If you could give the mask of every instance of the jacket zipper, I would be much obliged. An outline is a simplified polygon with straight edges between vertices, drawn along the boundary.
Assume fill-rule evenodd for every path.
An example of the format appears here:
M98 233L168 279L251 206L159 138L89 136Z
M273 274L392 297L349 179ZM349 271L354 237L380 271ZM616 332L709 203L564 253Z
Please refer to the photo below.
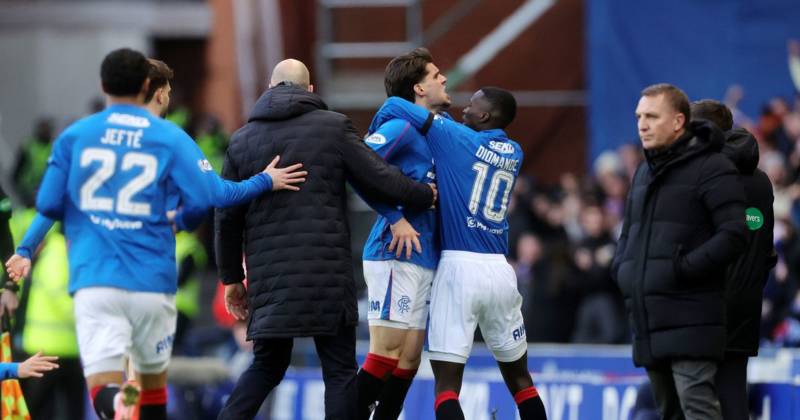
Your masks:
M636 313L640 314L635 320L639 328L640 333L643 338L649 339L649 333L646 320L647 316L644 303L643 288L645 277L648 254L649 254L649 246L651 235L653 218L657 204L659 192L657 189L653 193L653 201L652 205L649 209L645 208L643 213L649 211L649 217L645 234L645 241L643 245L640 272L633 285L634 289L634 302ZM646 191L645 194L645 203L642 205L647 205L647 196L649 191ZM648 190L652 187L652 183L648 186ZM651 353L648 343L648 353Z

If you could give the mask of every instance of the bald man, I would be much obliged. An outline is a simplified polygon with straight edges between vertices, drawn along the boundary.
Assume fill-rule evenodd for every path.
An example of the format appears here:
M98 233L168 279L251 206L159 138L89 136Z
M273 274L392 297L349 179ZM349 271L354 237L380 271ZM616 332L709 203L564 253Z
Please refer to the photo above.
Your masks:
M278 63L273 70L269 87L271 88L283 82L286 83L291 83L301 87L313 93L313 85L310 84L310 74L305 64L298 60L294 59L287 59Z
M266 396L281 380L289 364L294 337L313 336L323 371L326 419L355 419L356 390L355 328L358 320L349 231L346 215L346 182L350 183L370 202L416 210L429 209L435 197L435 190L427 184L414 182L389 165L363 142L346 116L330 111L320 97L313 92L308 70L302 62L290 59L279 63L273 71L268 90L257 101L246 125L233 134L223 168L223 177L234 180L246 178L268 158L277 155L303 164L308 173L305 184L293 194L272 193L269 200L255 200L250 205L216 211L215 242L217 263L229 311L240 321L249 318L248 339L254 341L254 361L248 370L243 373L220 415L219 419L253 419ZM242 248L245 252L249 287L243 285Z

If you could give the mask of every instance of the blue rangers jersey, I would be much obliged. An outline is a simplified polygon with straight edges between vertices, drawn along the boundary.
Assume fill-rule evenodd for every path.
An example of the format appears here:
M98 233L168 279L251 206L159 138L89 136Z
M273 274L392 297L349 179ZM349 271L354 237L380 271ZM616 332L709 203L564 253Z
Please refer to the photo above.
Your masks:
M377 203L369 202L370 206L374 208L379 214L364 247L363 260L374 261L396 260L408 262L430 269L435 269L438 263L440 250L436 233L436 212L432 209L422 212L411 212ZM408 177L416 181L427 183L434 182L434 164L430 150L423 136L408 122L400 119L394 119L377 126L374 121L365 142L389 163L397 167ZM387 250L392 238L390 226L403 217L408 221L420 235L419 240L423 252L419 253L414 250L410 259L406 259L405 252L400 258L396 258L395 253Z
M28 259L32 259L34 253L56 221L37 213L26 231L23 238L15 252L19 255ZM180 210L178 190L173 186L169 186L169 197L167 201L167 210L178 210L178 217L179 221L176 221L176 227L180 230L193 230L201 223L206 214L204 213L198 213L196 217Z
M195 220L211 206L221 207L241 204L272 188L269 175L260 174L240 183L225 181L218 177L191 138L174 124L153 116L142 107L119 104L78 121L67 128L56 141L36 200L37 210L46 217L64 220L70 268L70 294L84 287L104 286L136 291L171 293L176 292L175 242L171 224L167 219L166 212L179 198L182 208L175 222L180 226L186 226L189 220Z
M424 108L400 98L392 97L387 100L379 111L379 122L394 118L404 119L424 133L436 164L437 185L439 192L439 227L441 231L441 246L443 250L459 250L479 253L508 254L508 205L522 162L523 154L519 145L508 137L502 129L494 129L477 132L462 124L432 114Z
M23 238L15 252L19 255L28 259L32 259L35 252L55 222L54 220L37 213L25 233ZM167 210L178 210L178 221L176 221L176 227L180 230L193 230L200 224L206 213L197 213L196 216L184 212L180 209L178 191L173 185L169 190L169 198L167 202Z

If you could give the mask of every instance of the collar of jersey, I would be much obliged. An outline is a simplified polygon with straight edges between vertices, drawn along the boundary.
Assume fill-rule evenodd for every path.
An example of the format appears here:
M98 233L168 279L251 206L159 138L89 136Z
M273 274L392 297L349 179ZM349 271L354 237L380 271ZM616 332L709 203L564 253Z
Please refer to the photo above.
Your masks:
M114 104L107 107L106 110L119 111L133 112L142 113L147 113L148 111L144 108L140 106L128 104Z
M507 139L507 135L503 129L499 129L495 128L497 129L482 130L480 133L487 136L493 137L497 137L505 139Z

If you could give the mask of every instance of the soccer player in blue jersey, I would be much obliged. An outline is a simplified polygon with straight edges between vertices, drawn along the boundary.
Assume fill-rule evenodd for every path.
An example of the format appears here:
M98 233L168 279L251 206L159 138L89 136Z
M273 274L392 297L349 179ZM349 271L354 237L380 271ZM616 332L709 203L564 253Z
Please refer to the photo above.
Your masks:
M37 210L47 217L63 219L69 246L70 274L70 293L74 293L75 313L80 353L95 409L101 419L137 417L138 405L130 404L140 399L142 419L166 419L166 372L176 320L175 302L176 276L172 224L166 215L172 190L179 196L182 207L173 221L180 229L209 207L241 204L271 189L294 189L306 173L297 171L299 164L276 170L277 157L262 173L240 183L223 181L213 171L194 142L178 127L149 113L143 106L149 82L149 64L142 54L127 48L108 53L101 66L102 87L108 98L108 109L71 124L57 139L37 197ZM123 375L123 354L131 355L141 394L130 388L120 391Z
M363 269L369 297L368 319L370 332L370 350L358 374L359 402L359 418L368 419L372 406L378 401L372 420L395 419L400 415L407 392L419 366L427 321L430 290L440 251L436 234L436 216L434 208L421 212L411 212L377 203L369 204L380 212L363 249ZM413 102L436 114L451 103L445 89L446 77L438 70L428 49L418 48L409 53L396 57L387 65L384 82L387 96L398 96ZM419 182L434 183L434 165L431 153L423 136L406 120L394 119L385 122L369 134L365 142L389 163L397 167L407 176Z
M27 230L21 242L17 247L15 252L5 264L8 271L16 282L28 276L32 265L31 259L47 233L54 224L54 220L37 213ZM163 117L166 113L169 106L171 93L171 81L173 77L173 71L167 64L159 60L148 58L149 65L148 80L149 78L148 88L144 98L144 107L154 116ZM202 220L198 218L197 220L185 220L187 230L192 230ZM171 203L167 212L169 220L173 220L176 213ZM4 309L3 303L0 303L0 309ZM176 205L178 197L173 197ZM199 217L205 216L201 213Z
M21 243L17 246L15 254L6 262L7 270L15 280L27 277L31 269L33 255L54 223L54 220L37 213L35 218L28 228ZM148 89L144 99L146 109L155 116L163 117L169 107L171 87L170 82L173 76L173 72L164 62L153 59L148 59L150 65ZM34 399L50 399L74 384L64 384L50 378L42 381L39 386L31 389L32 394L26 396ZM5 290L0 298L0 311L7 310L13 315L18 305L18 297L14 291ZM72 358L61 359L61 363L67 370L63 379L68 380L72 378L73 372L78 373L81 368L80 361ZM69 401L68 407L80 407L71 412L83 412L83 399L76 401ZM173 191L173 199L176 205L178 197ZM194 226L199 221L186 223ZM167 208L174 208L175 204L169 204ZM38 407L46 412L47 407ZM37 310L29 307L31 311ZM168 215L174 211L168 211Z
M475 328L479 325L487 345L494 354L505 382L516 401L521 419L546 419L544 407L527 369L527 345L515 272L505 259L508 249L508 202L521 166L523 154L519 145L508 137L503 129L511 123L516 113L516 102L510 92L495 87L485 87L476 92L463 112L464 125L442 117L400 98L389 97L373 121L376 125L395 118L405 119L425 135L436 165L436 176L441 199L438 205L442 252L431 291L430 325L428 333L428 349L436 384L436 419L464 419L458 399L465 364L471 350Z

